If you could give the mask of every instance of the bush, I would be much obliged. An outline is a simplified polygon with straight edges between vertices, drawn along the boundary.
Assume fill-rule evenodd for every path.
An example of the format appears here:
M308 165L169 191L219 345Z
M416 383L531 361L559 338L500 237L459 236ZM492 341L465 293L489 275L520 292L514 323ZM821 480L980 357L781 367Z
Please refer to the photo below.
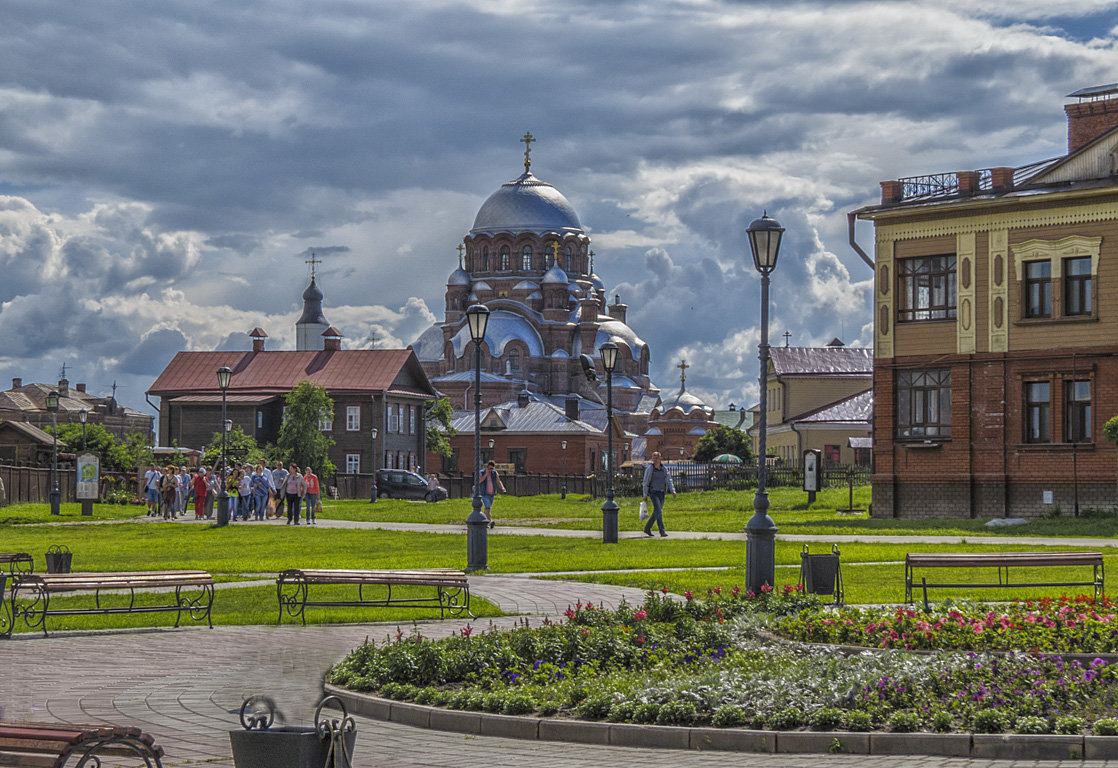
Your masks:
M466 702L466 709L473 711L483 711L485 708L485 703L488 695L480 692L470 692L467 697Z
M872 730L873 724L871 715L867 712L856 710L845 713L844 722L846 730L856 732L863 732Z
M1014 724L1014 732L1021 734L1045 734L1049 733L1049 723L1045 718L1034 716L1024 716L1018 718Z
M811 717L810 724L815 730L822 731L829 731L837 729L842 725L843 717L842 711L836 708L830 707L826 707L816 711Z
M740 727L748 723L750 719L746 712L738 706L732 705L723 705L714 712L712 719L712 726L722 728Z
M633 722L646 724L655 723L659 715L660 706L652 702L639 704L635 709L633 715Z
M950 713L945 710L937 710L932 714L931 721L931 726L933 731L937 733L946 733L952 731L954 724L954 718Z
M890 718L888 722L889 728L892 732L903 733L910 733L918 730L919 724L919 718L917 714L913 712L895 712Z
M499 713L505 708L505 698L499 694L492 693L484 696L483 703L483 707L484 711L492 713Z
M607 715L607 719L611 722L615 722L620 723L632 720L636 706L635 702L625 701L613 705L610 709Z
M802 724L802 712L798 709L793 707L789 707L771 714L766 720L766 727L772 730L782 731L785 730L792 730L798 727Z
M678 700L662 704L656 720L656 724L667 725L688 725L694 722L697 716L696 706L691 702Z
M463 690L455 693L451 696L447 703L452 709L461 710L465 710L469 708L469 704L472 694L468 691Z
M521 715L533 712L535 708L534 703L529 696L522 694L514 694L505 699L502 713L509 715Z
M454 691L446 690L436 690L436 691L432 698L431 705L444 707L448 706L455 693Z
M1118 736L1118 719L1114 718L1103 718L1095 721L1093 727L1094 735L1105 736Z
M999 711L994 709L983 709L976 713L973 720L973 728L974 732L992 734L1003 733L1006 729L1007 724L1005 716Z
M1081 733L1085 726L1085 721L1082 717L1072 716L1064 716L1056 718L1054 731L1058 734L1071 735L1077 735Z
M538 706L539 715L546 717L550 717L556 715L560 708L557 702L551 701L544 702L541 702Z
M613 704L612 698L606 695L597 695L582 700L577 706L577 711L580 717L584 719L596 720L604 718L609 712Z

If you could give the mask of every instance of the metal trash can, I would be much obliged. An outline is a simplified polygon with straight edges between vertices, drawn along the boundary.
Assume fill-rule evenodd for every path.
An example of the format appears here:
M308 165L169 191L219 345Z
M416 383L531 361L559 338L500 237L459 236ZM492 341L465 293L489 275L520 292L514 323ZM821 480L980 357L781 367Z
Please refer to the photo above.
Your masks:
M843 600L843 587L840 566L840 552L837 545L833 545L831 554L810 554L806 543L801 552L801 562L800 583L805 593L832 596L835 601L835 605L841 605Z
M47 573L56 574L63 574L71 572L72 560L72 553L66 545L60 545L57 544L49 546L45 556Z
M253 696L245 700L240 711L240 719L243 729L229 731L235 768L319 768L328 767L351 768L356 735L355 721L348 714L343 702L335 696L327 696L319 703L314 716L314 726L283 726L273 727L277 713L271 697ZM341 708L341 717L333 720L321 718L322 711L327 702Z

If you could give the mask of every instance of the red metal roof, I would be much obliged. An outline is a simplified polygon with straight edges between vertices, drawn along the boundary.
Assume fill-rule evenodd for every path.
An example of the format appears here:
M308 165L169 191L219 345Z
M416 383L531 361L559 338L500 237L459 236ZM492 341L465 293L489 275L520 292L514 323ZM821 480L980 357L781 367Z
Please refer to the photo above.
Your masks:
M426 397L437 394L410 349L394 350L248 351L179 352L148 390L147 394L161 397L179 395L220 394L216 372L221 366L228 366L233 372L228 394L279 394L288 392L304 380L332 391L372 392L390 390L406 365L409 369L415 383L424 388Z
M255 395L228 395L225 399L228 404L255 405L261 405L281 397L277 394ZM177 404L220 404L223 400L221 395L208 394L204 395L186 395L172 398L170 402Z

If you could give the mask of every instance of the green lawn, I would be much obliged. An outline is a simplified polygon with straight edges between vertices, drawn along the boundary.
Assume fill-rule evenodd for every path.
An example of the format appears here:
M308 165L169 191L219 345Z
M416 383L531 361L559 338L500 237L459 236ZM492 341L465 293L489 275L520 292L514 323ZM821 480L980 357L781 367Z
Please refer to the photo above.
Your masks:
M16 525L34 523L77 523L127 519L146 515L146 506L106 504L96 503L92 505L93 516L81 516L81 503L64 503L60 505L60 515L50 515L49 505L41 503L24 503L0 507L0 531L7 525Z

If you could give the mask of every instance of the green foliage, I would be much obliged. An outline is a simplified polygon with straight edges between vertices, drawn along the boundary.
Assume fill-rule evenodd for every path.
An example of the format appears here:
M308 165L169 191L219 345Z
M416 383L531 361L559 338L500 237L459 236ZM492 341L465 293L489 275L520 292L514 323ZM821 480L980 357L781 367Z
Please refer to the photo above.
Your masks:
M328 459L328 450L335 442L320 430L320 421L332 417L334 405L325 388L317 386L308 381L302 381L285 398L286 408L277 446L284 458L285 463L294 462L301 469L311 466L320 477L331 477L335 472L335 467Z
M789 707L773 713L767 718L765 722L768 729L780 731L787 730L793 730L799 727L803 722L803 714L797 707Z
M913 712L901 711L893 714L889 719L888 723L890 731L898 733L908 733L915 732L919 726L919 718L917 714Z
M931 726L933 731L937 733L946 733L952 731L954 724L954 716L949 712L942 709L936 709L931 716Z
M997 734L1005 732L1007 726L1006 717L1004 713L997 709L988 708L980 710L975 714L972 723L973 730L977 733Z
M841 710L833 707L825 707L816 711L810 718L810 724L815 730L822 731L831 731L841 726L842 722L843 714Z
M1118 416L1114 416L1107 421L1103 427L1102 432L1104 436L1111 442L1118 443Z
M124 469L126 471L135 471L142 467L146 467L154 461L150 436L138 430L130 430L124 437L122 444L126 457Z
M451 426L452 407L448 397L443 397L427 404L424 414L426 434L426 444L427 450L445 457L451 456L453 451L448 438L455 436L458 431Z
M1093 725L1093 731L1095 735L1104 736L1118 736L1118 718L1102 718L1095 721Z
M1035 716L1023 716L1016 719L1013 728L1014 732L1021 734L1046 734L1050 732L1049 723L1046 718Z
M705 434L697 443L693 456L694 461L706 462L721 454L727 453L735 455L742 459L743 463L749 464L753 459L750 438L744 432L733 427L719 425Z
M714 727L725 728L740 727L745 725L750 722L750 717L741 707L734 705L723 705L715 711L711 722Z
M1084 730L1086 723L1084 718L1077 716L1062 716L1055 719L1054 731L1058 734L1069 735L1079 735Z
M854 732L863 732L872 730L873 726L872 716L867 712L859 710L847 711L844 717L844 725L846 730Z
M101 424L90 423L85 426L86 438L86 448L91 452L98 454L102 472L130 472L151 463L152 457L150 445L141 432L134 430L127 433L123 442L119 440ZM82 426L79 422L58 425L58 441L63 443L72 451L80 451L82 444ZM44 428L49 434L53 428L48 426Z
M234 424L229 432L225 434L225 446L229 465L248 463L255 465L265 460L264 452L257 444L254 438L244 432L240 425ZM212 463L216 470L220 470L221 463L222 437L222 432L218 431L213 434L207 446L207 463Z

